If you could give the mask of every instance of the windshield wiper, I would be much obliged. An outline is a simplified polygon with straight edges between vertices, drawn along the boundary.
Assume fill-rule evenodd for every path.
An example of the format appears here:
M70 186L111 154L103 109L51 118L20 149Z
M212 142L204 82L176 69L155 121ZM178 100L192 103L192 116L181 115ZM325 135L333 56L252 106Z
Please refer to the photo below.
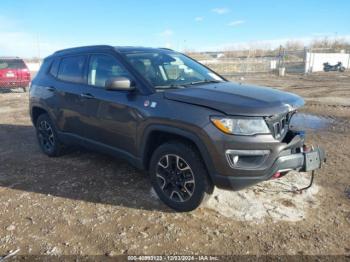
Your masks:
M205 80L198 81L194 81L183 85L185 86L190 85L194 85L206 83L220 83L224 81L216 80L205 79Z
M184 88L183 85L180 85L172 84L170 85L163 85L155 86L155 89L169 89L180 88Z
M204 79L206 80L194 81L189 83L181 84L182 85L177 84L163 85L155 86L156 89L168 89L181 88L185 88L187 86L195 85L199 84L208 83L220 83L224 81L216 80Z

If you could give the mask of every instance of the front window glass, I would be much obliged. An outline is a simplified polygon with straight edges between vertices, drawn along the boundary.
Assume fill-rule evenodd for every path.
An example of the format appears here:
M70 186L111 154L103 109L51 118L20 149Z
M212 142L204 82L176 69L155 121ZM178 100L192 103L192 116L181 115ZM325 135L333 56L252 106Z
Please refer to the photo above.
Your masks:
M122 65L113 57L106 55L92 55L90 59L88 77L88 84L98 87L104 87L107 80L112 78L119 77L129 77L129 75Z
M202 65L183 55L178 53L152 52L139 52L135 53L130 53L126 54L127 59L139 73L151 83L154 87L159 89L168 88L179 88L206 82L220 82L224 81L222 78Z

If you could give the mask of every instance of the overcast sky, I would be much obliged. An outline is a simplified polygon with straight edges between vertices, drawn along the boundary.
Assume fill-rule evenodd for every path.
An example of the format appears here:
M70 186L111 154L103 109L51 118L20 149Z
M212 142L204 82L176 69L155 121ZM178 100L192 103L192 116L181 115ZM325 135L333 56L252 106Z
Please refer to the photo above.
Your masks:
M171 1L159 0L52 0L1 0L0 7L0 55L17 55L26 57L45 56L58 49L75 46L97 44L150 46L155 47L170 47L180 51L185 49L202 50L215 50L229 47L244 48L251 46L274 47L290 39L302 41L308 43L312 38L333 37L342 37L350 39L350 20L349 16L350 0L269 0L196 0L176 0Z

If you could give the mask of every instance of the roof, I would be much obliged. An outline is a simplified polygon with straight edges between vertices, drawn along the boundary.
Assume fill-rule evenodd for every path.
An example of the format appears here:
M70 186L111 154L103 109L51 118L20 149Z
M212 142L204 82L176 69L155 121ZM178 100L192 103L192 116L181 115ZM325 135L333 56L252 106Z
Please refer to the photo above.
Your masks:
M79 52L98 51L113 50L121 53L138 52L155 51L159 51L163 50L164 51L169 50L167 51L172 51L171 49L163 48L156 48L142 47L122 46L114 46L104 45L94 45L92 46L87 46L77 47L60 50L55 52L54 55L67 54L75 53Z

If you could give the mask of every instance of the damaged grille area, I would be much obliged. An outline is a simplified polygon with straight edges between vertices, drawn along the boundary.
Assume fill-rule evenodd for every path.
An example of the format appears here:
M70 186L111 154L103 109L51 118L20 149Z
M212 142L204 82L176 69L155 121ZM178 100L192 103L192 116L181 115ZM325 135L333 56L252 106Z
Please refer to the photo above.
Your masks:
M291 118L295 112L296 111L292 111L285 114L275 115L266 119L266 121L270 129L272 134L276 139L281 140L283 139L286 134L288 130L289 125Z

